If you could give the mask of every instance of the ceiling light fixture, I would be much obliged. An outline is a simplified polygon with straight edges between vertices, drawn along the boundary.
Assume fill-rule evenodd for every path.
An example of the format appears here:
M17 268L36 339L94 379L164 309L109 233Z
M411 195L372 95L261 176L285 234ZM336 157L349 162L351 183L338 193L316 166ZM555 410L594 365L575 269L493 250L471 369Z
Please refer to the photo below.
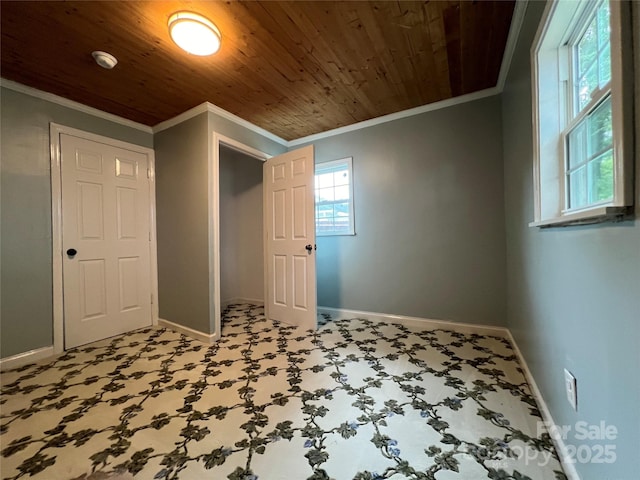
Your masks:
M97 64L103 68L108 69L113 69L118 62L116 58L112 55L106 52L102 51L93 51L92 55Z
M174 42L181 48L191 54L199 56L206 56L214 54L219 50L221 42L221 37L220 32L216 26L206 18L196 13L184 11L181 11L174 14L169 18L168 25L170 34Z

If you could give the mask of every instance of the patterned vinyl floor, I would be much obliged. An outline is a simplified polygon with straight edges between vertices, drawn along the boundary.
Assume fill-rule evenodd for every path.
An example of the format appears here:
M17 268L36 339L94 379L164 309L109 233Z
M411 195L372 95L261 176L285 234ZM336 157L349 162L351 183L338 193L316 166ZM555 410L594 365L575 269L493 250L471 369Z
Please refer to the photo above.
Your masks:
M3 479L29 478L55 480L96 478L276 480L321 479L435 479L439 480L514 479L565 479L548 434L539 428L540 414L509 343L505 339L437 330L424 330L360 319L325 321L315 333L265 320L261 306L233 305L225 313L222 340L210 347L165 329L146 329L69 351L51 362L32 365L3 373L0 406L1 475Z

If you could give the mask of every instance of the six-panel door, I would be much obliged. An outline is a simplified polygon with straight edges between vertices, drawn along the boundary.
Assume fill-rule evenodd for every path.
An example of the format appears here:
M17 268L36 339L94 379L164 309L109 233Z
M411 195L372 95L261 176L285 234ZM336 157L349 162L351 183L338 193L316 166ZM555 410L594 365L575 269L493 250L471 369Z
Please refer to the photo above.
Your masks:
M150 218L148 165L147 155L61 133L62 183L63 263L64 326L65 348L70 348L146 326L151 324Z
M313 146L308 146L303 148L271 158L265 162L264 168L266 255L266 276L265 280L266 296L266 313L269 318L308 328L316 328L316 276L315 253L314 180L314 169Z

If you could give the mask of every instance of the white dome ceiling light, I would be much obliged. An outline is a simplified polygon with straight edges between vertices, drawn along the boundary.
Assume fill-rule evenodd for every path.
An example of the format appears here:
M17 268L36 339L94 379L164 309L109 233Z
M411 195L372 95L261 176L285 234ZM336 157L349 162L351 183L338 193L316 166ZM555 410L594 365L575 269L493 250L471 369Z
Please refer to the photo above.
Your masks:
M196 13L184 11L181 11L174 14L169 18L168 25L170 34L174 42L181 48L191 54L199 56L206 56L214 54L219 50L221 43L221 34L217 27L210 21L206 18Z
M116 58L112 55L106 52L102 51L93 51L92 55L97 64L103 68L107 69L111 69L115 67L118 62Z

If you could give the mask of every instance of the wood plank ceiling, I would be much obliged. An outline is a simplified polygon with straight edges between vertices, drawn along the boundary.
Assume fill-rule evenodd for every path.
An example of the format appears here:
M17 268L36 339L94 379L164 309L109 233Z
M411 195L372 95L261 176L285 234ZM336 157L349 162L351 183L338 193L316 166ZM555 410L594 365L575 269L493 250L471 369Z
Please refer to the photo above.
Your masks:
M292 139L496 86L515 1L293 1L230 2L226 1L115 1L25 2L1 1L1 76L150 126L152 126L208 101L283 138ZM182 9L198 12L212 20L222 32L222 48L218 54L208 57L190 56L178 48L168 36L167 21L171 14ZM117 57L119 64L110 72L97 66L90 55L93 50L104 50Z

